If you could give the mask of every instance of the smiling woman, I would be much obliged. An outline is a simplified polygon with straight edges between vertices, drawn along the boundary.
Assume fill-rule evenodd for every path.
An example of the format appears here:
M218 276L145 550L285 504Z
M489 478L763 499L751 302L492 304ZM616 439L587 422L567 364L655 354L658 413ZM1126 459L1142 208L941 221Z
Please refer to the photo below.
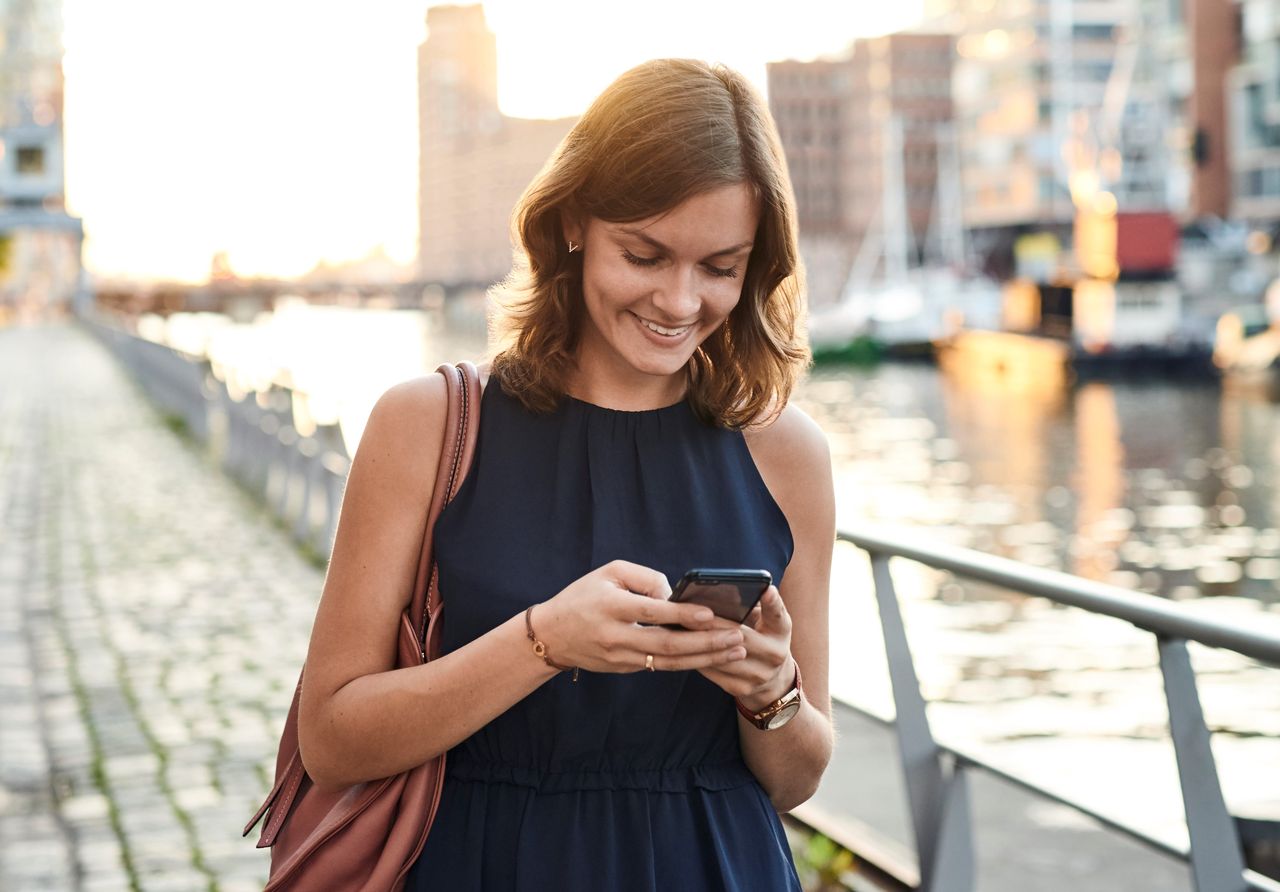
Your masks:
M798 892L799 884L778 815L810 797L831 755L827 605L835 521L830 462L822 432L787 399L807 360L793 200L775 128L761 97L732 69L686 60L658 60L623 73L586 111L521 198L514 227L526 259L506 284L506 338L483 389L473 464L432 531L439 589L445 602L438 660L396 671L394 632L411 588L444 430L444 387L438 376L396 384L375 407L352 464L297 713L300 753L316 787L330 791L404 771L447 752L447 770L434 823L406 878L406 889ZM702 603L670 600L671 582L697 567L775 580L743 623L718 617Z

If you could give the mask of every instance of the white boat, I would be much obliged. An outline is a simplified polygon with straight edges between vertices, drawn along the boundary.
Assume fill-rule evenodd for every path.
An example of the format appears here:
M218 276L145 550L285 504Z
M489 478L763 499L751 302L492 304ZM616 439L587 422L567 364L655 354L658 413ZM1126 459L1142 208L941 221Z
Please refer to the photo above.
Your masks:
M891 353L932 352L933 344L965 326L993 327L999 324L1001 301L1000 285L984 277L959 273L970 265L960 208L958 170L942 170L944 166L957 168L951 130L943 125L937 132L939 171L931 231L938 245L936 264L912 267L908 258L915 256L904 197L902 158L902 122L894 117L887 128L884 153L883 192L876 227L866 232L837 301L810 313L810 342L816 354L839 352L862 338Z

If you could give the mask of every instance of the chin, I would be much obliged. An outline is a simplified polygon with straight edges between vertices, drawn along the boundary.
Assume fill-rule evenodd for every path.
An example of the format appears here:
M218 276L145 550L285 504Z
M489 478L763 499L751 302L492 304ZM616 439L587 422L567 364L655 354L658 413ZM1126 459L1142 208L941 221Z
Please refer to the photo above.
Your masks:
M628 360L628 364L639 373L657 377L670 377L682 372L687 367L688 357L635 357Z
M681 373L685 370L697 346L691 349L675 351L664 351L642 350L633 352L629 358L629 364L638 371L650 375L668 377Z

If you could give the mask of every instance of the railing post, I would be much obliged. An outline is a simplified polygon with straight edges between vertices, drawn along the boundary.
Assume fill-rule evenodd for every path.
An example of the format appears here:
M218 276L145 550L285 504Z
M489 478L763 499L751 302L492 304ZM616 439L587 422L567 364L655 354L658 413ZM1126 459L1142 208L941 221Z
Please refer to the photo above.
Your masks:
M1185 639L1158 636L1159 655L1168 707L1170 727L1178 769L1190 842L1192 874L1197 892L1244 892L1248 887L1243 877L1244 863L1241 846L1234 822L1227 810L1221 788Z
M321 538L317 545L318 551L327 558L331 556L336 535L344 489L348 474L350 463L345 457L334 452L323 452L320 457L323 469L323 486L325 502L325 518L323 528L319 534Z
M298 442L296 448L299 454L301 496L294 520L293 533L295 540L305 542L310 538L313 522L313 501L316 489L316 479L323 469L320 460L318 443L311 437L301 437Z
M918 855L922 889L928 892L971 892L974 882L972 835L966 782L958 766L949 776L944 773L939 750L931 733L891 575L888 554L874 552L870 555L896 715L896 731Z

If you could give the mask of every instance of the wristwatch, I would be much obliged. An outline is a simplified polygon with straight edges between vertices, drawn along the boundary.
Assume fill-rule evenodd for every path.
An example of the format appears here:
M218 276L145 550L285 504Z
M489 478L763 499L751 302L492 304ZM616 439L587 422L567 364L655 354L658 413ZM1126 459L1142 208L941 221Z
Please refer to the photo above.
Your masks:
M739 713L758 728L762 730L774 730L788 723L799 711L803 702L802 682L798 663L797 661L795 679L790 690L781 697L758 712L750 710L739 700L735 700Z

